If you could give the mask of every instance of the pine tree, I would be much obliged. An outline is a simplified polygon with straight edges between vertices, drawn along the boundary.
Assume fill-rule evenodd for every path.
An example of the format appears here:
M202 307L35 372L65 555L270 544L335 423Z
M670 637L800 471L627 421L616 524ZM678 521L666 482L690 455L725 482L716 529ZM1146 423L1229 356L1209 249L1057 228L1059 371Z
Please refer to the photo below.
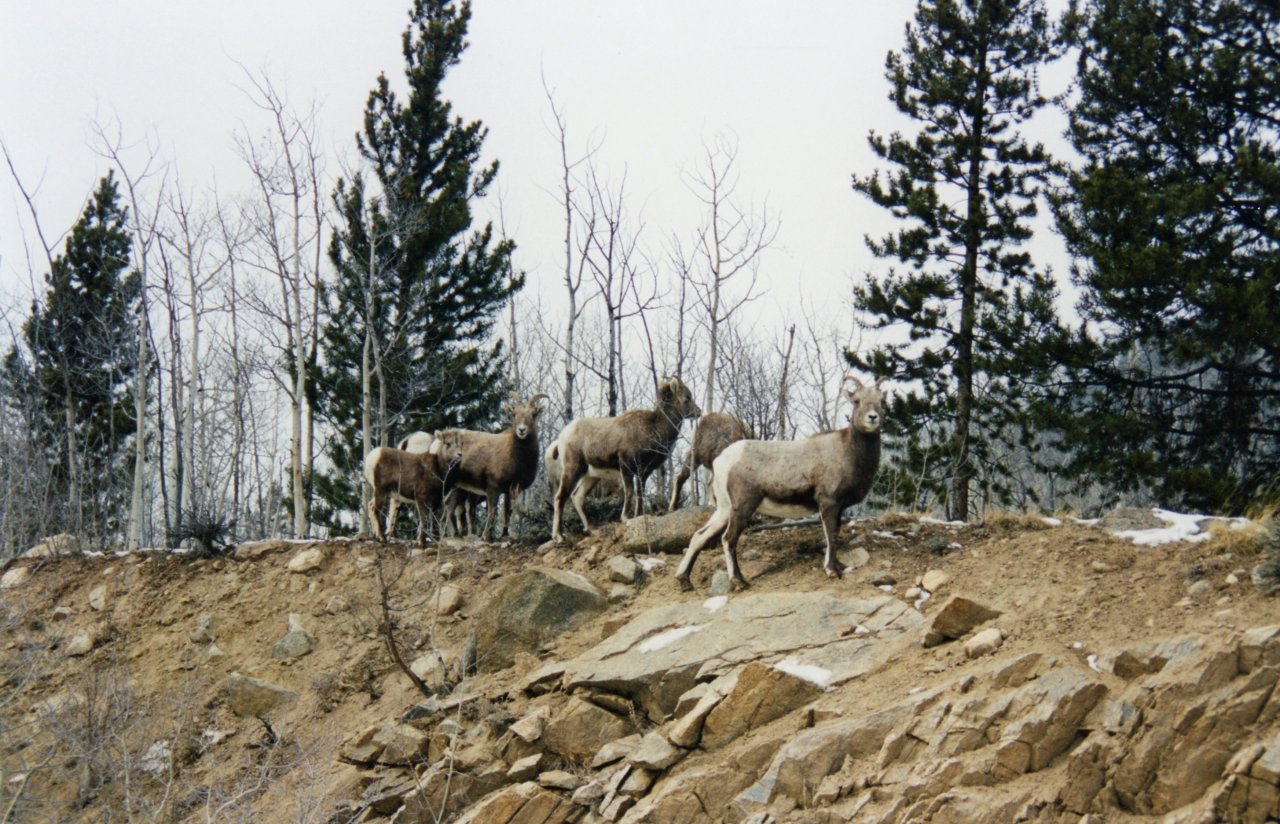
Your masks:
M1082 407L1070 440L1079 445L1079 467L1122 491L1143 490L1163 504L1239 511L1260 494L1280 494L1280 296L1280 142L1276 127L1280 106L1280 6L1228 0L1092 0L1078 16L1079 96L1070 111L1069 138L1087 162L1072 172L1054 208L1076 262L1073 274L1083 293L1081 312L1097 332L1083 337L1090 356L1076 364Z
M1053 277L1037 269L1023 246L1053 163L1042 145L1027 143L1017 128L1048 103L1038 90L1037 69L1057 54L1044 3L1030 0L921 0L902 51L889 53L885 68L896 108L921 125L915 136L869 134L870 147L894 170L853 179L854 188L907 225L882 239L865 239L874 255L902 264L853 290L861 324L881 332L882 343L869 353L849 353L849 362L878 376L894 377L911 387L896 399L887 417L899 434L892 468L894 503L919 506L933 494L945 501L950 517L969 517L971 482L979 483L986 498L1006 498L1008 469L995 447L1011 437L1029 437L1027 394L1044 365L1042 342L1058 336Z
M47 288L42 302L36 302L22 330L28 356L13 350L5 361L10 380L40 398L29 424L36 429L55 469L54 478L66 501L61 527L101 538L109 537L122 527L121 510L129 491L129 446L134 431L132 393L141 281L134 272L127 272L132 240L126 229L127 210L121 204L114 175L109 173L99 184L46 277Z
M505 389L502 347L491 342L493 326L506 300L523 286L523 277L508 278L513 243L495 240L492 224L473 229L472 202L485 196L499 165L479 165L485 130L479 121L464 122L442 96L442 83L465 49L471 4L416 0L403 39L408 91L402 103L383 74L368 98L358 146L369 172L339 183L334 196L339 224L329 252L337 277L326 298L327 315L322 333L326 365L320 384L322 411L338 432L328 451L337 471L331 479L318 479L317 490L330 509L329 518L356 505L355 481L365 449L362 418L369 415L373 445L387 442L392 435L445 426L480 426L492 423ZM364 396L364 372L369 373L369 397Z

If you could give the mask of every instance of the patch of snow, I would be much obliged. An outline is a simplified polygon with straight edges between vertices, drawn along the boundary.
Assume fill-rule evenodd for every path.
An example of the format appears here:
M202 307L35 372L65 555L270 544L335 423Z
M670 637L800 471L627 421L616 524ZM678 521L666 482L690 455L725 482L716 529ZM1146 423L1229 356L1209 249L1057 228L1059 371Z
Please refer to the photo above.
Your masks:
M832 672L821 667L801 663L792 656L790 656L774 665L775 669L814 684L820 687L826 687L833 676Z
M1074 650L1080 650L1084 648L1083 642L1078 641L1071 643L1070 648Z
M1073 521L1078 524L1088 526L1092 526L1097 524L1100 519L1096 518L1088 519L1084 519L1073 517Z
M657 568L665 565L665 560L657 557L644 557L637 559L638 565L647 573L652 571Z
M671 629L648 638L639 645L638 650L643 653L657 651L687 636L704 629L706 625L693 625Z
M914 605L915 609L919 610L924 603L931 598L931 594L926 590L922 590L920 596L915 600Z
M961 527L966 525L965 521L954 520L948 521L928 516L922 516L917 520L923 524L929 524L946 526L951 527Z
M1090 654L1086 657L1086 661L1089 667L1096 672L1102 672L1098 663L1098 656L1095 654Z
M1155 508L1152 513L1171 526L1140 530L1125 530L1114 532L1117 537L1127 539L1140 546L1156 546L1177 541L1202 542L1209 539L1210 535L1207 531L1200 531L1200 522L1207 519L1206 515L1177 513Z
M860 624L854 627L854 634L860 636L869 634L870 630L865 626Z
M948 546L949 549L962 549L963 545L958 542L951 542Z
M1063 525L1063 521L1057 518L1051 517L1042 517L1042 522L1052 527L1057 527Z
M721 595L708 598L703 604L703 608L710 612L715 612L727 604L728 596Z
M879 589L887 593L893 592L893 585L889 584L883 584L878 586Z
M894 533L880 530L873 530L871 535L884 539L901 540L901 537Z

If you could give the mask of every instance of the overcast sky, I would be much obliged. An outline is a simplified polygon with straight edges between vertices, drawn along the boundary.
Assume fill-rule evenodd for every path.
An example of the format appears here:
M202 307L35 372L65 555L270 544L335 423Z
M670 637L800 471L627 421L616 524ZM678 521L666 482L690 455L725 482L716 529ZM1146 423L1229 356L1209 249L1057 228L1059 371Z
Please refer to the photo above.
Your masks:
M599 144L596 166L613 180L627 174L628 204L654 247L672 232L688 238L698 222L697 204L684 181L708 142L723 134L738 145L739 202L767 206L782 222L777 242L763 267L773 312L798 312L800 295L830 311L839 309L856 277L876 267L861 238L888 226L881 211L850 189L850 176L878 166L865 144L868 129L890 132L905 125L886 98L885 54L898 46L915 2L762 2L758 0L542 0L474 0L469 48L445 87L460 117L482 120L490 130L484 152L502 163L499 185L508 232L519 244L517 264L530 273L531 295L555 295L563 231L553 196L560 167L543 77L567 118L571 150ZM229 0L211 4L148 0L59 0L45 3L0 2L0 135L38 207L46 233L59 236L79 217L85 198L110 165L91 148L91 123L119 124L126 141L151 138L186 187L233 191L245 187L245 172L232 144L235 129L266 130L245 93L241 66L266 70L299 110L316 101L331 174L351 155L365 100L380 71L399 82L404 68L399 39L407 21L407 1ZM24 310L30 299L28 254L42 258L26 209L6 168L0 178L0 308ZM1060 128L1046 120L1046 140ZM34 266L37 285L47 266Z

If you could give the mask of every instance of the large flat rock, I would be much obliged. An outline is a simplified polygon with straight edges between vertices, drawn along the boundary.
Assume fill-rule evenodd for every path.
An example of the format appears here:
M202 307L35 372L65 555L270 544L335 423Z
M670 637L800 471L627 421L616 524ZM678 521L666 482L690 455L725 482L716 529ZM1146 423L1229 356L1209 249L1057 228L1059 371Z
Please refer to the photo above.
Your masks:
M822 687L834 686L877 669L895 651L908 642L907 633L923 623L918 611L891 597L846 597L825 593L784 593L778 592L684 601L643 612L600 644L573 659L556 666L565 689L581 687L623 695L637 703L654 721L661 721L673 711L680 695L697 683L721 675L748 661L762 661ZM870 631L861 634L851 633L850 628L859 624Z

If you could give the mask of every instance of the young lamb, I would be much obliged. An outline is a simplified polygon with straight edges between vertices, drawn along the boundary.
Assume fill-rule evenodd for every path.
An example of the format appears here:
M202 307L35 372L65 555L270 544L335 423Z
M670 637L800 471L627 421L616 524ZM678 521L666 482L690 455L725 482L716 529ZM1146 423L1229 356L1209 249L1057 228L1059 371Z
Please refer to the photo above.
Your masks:
M691 590L690 572L698 554L715 538L720 537L732 586L739 589L748 587L736 557L737 542L755 511L775 517L790 518L819 513L826 541L824 568L830 577L841 576L834 554L841 513L849 506L864 500L879 464L885 399L878 383L865 387L857 378L847 374L855 389L846 393L853 405L849 427L812 436L802 441L739 441L727 447L713 463L716 510L706 524L694 534L675 574L682 590Z
M428 509L441 509L445 492L451 487L451 472L463 456L461 438L438 432L438 442L426 452L411 452L390 447L379 447L370 451L364 460L365 477L374 492L368 506L374 536L377 540L385 542L387 533L382 521L383 504L397 496L415 503L419 514L418 543L424 546L428 520Z
M592 530L582 505L586 494L595 482L583 483L589 477L619 477L623 490L622 518L627 519L628 505L633 500L634 515L639 515L644 479L667 459L683 420L695 418L702 413L686 385L678 378L670 378L659 383L656 407L652 410L633 410L611 418L582 418L574 420L562 431L557 441L561 469L553 501L552 541L563 541L561 527L564 503L572 495L573 503L586 530Z
M550 397L541 392L527 401L509 406L513 424L505 431L495 434L462 430L444 430L457 433L462 439L463 457L456 470L455 488L446 502L446 512L450 514L464 493L484 496L487 504L486 519L480 538L487 541L494 521L498 497L503 496L504 510L501 537L508 536L513 496L532 485L538 473L540 456L538 420L546 408L539 402Z
M451 509L446 503L447 520L444 526L446 534L458 535L463 533L470 534L472 530L472 516L477 497L465 492L457 492L458 501L461 505ZM404 451L419 453L431 451L432 446L440 443L437 433L430 433L423 431L416 431L398 441L397 448ZM387 522L389 530L395 531L400 503L413 503L410 499L393 494L390 500Z
M678 474L674 477L668 512L674 512L677 507L682 489L691 474L701 467L711 470L713 462L728 445L740 440L755 439L755 434L738 417L722 412L708 412L697 421L691 447L685 456Z

